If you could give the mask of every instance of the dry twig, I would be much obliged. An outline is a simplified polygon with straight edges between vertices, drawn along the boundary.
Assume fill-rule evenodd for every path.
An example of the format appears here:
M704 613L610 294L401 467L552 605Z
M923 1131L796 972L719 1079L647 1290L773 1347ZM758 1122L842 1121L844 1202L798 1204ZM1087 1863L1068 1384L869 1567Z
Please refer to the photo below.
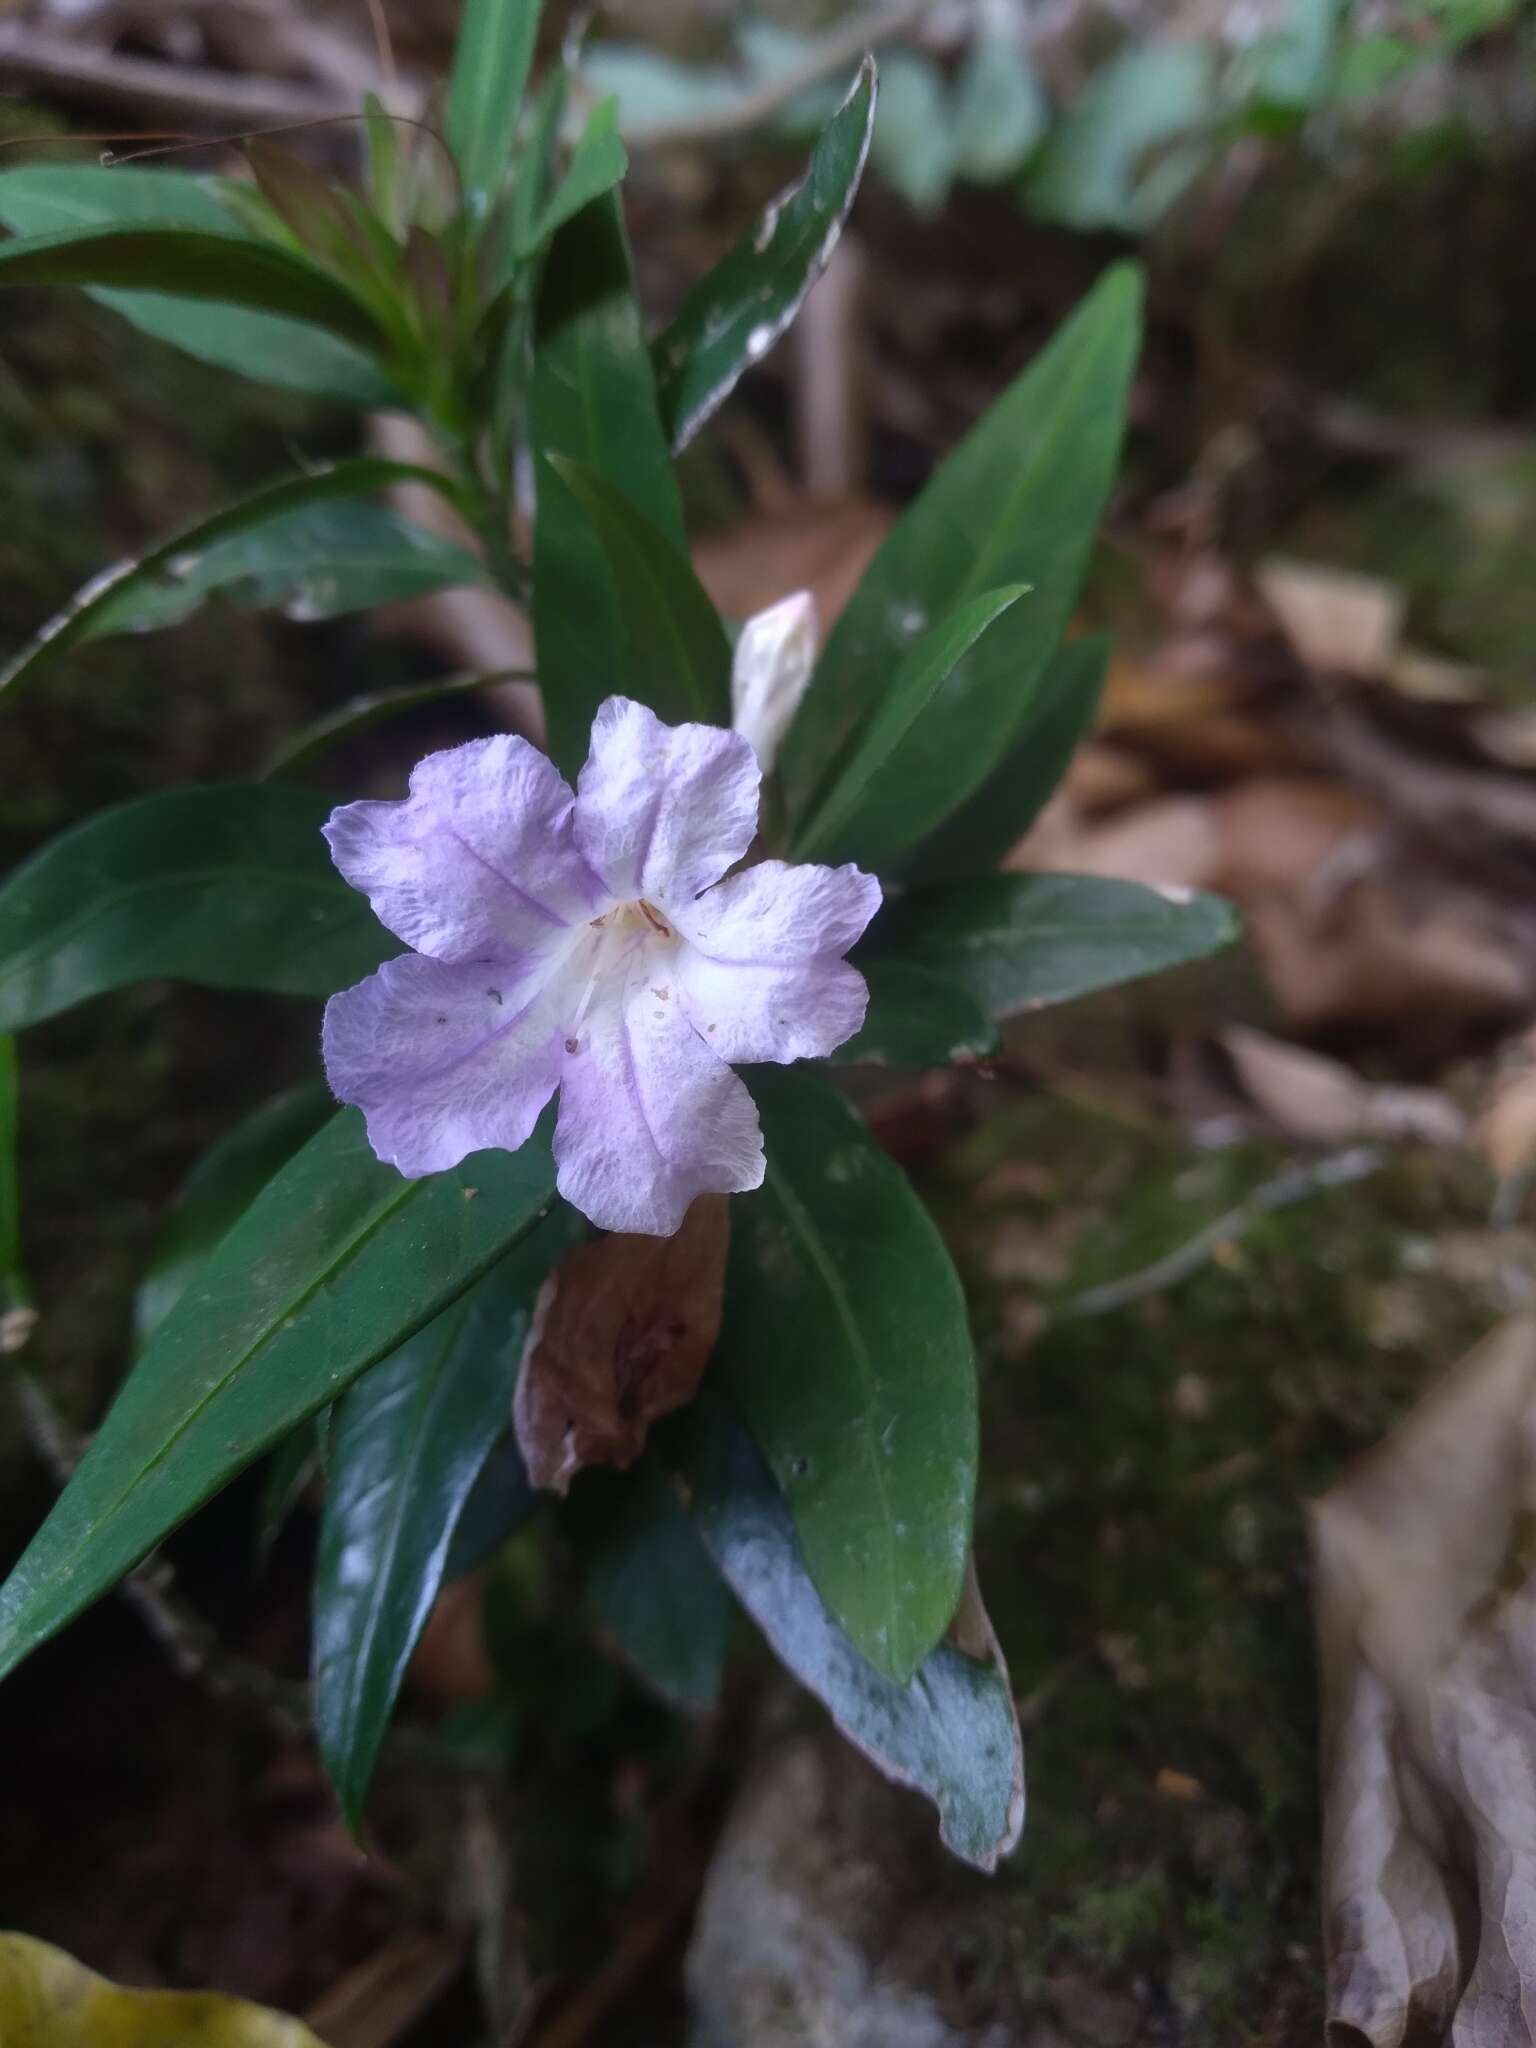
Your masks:
M1088 1289L1049 1310L1047 1321L1052 1324L1113 1312L1143 1298L1164 1292L1192 1274L1222 1247L1233 1242L1263 1216L1323 1190L1345 1186L1375 1173L1386 1161L1378 1148L1356 1146L1280 1173L1251 1191L1246 1197L1170 1253L1133 1273Z

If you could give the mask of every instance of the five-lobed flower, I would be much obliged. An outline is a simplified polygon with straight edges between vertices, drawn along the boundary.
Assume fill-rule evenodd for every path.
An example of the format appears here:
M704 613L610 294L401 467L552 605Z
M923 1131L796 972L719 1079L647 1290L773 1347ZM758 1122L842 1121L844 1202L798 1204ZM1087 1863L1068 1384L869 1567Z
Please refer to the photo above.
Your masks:
M357 801L335 810L325 830L338 869L411 949L327 1004L322 1041L327 1075L336 1096L363 1109L374 1152L410 1177L446 1169L477 1149L520 1147L555 1090L560 1094L554 1149L559 1192L595 1224L610 1229L670 1235L697 1194L759 1187L765 1162L757 1110L731 1063L824 1057L860 1028L868 996L862 976L843 958L880 906L879 882L857 868L764 862L738 869L756 834L761 768L748 737L698 723L668 727L643 705L615 696L601 706L574 794L546 756L517 736L474 741L420 761L403 802Z

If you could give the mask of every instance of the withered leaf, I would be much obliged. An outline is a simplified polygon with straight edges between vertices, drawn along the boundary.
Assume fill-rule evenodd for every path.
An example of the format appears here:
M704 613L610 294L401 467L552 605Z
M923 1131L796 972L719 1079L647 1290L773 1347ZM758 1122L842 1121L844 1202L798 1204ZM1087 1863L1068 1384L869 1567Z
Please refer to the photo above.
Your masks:
M728 1198L710 1195L695 1199L680 1230L669 1238L623 1234L606 1235L567 1254L545 1282L536 1306L513 1406L517 1439L534 1486L564 1494L577 1471L593 1463L626 1468L641 1454L651 1422L686 1403L696 1390L720 1330L729 1224Z
M1536 1320L1520 1317L1497 1330L1311 1510L1314 1590L1323 1693L1324 1899L1330 2042L1369 2048L1522 2048L1536 2037L1536 1366Z
M241 2000L211 1993L133 1989L111 1984L54 1946L18 1933L0 1934L0 2038L11 2048L318 2048L323 2048L316 2035L298 2021Z

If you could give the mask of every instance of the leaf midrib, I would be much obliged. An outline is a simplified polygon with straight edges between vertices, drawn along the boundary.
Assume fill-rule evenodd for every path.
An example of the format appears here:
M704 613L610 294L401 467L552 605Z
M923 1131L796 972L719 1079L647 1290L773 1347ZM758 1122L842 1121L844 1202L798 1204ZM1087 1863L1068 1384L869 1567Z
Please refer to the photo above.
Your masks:
M392 1191L389 1200L357 1229L299 1293L288 1300L279 1313L269 1315L264 1326L219 1380L213 1384L102 1515L94 1520L92 1529L97 1529L120 1513L125 1503L142 1486L214 1400L237 1378L256 1354L284 1325L299 1314L340 1268L354 1260L369 1240L429 1183L402 1179L400 1192ZM323 1391L314 1405L322 1405L327 1397Z
M462 1333L470 1309L467 1289L456 1308L446 1312L451 1322L417 1391L405 1465L392 1494L380 1564L374 1574L364 1609L365 1623L358 1631L363 1653L353 1660L346 1696L346 1726L352 1736L351 1751L362 1716L362 1694L372 1670L380 1615L390 1589L404 1524L405 1504L413 1492L445 1366ZM349 1783L356 1770L348 1770Z
M766 1184L777 1199L794 1234L799 1238L813 1270L821 1281L845 1333L865 1397L865 1415L872 1413L880 1397L878 1376L840 1275L828 1257L813 1223L790 1188L781 1169L770 1166ZM860 1430L860 1446L871 1473L885 1531L887 1643L890 1653L897 1663L905 1661L896 1656L900 1619L895 1582L896 1527L885 1476L866 1426Z
M1106 344L1119 330L1103 319L1082 349L1062 385L1061 394L995 519L990 524L987 540L947 602L952 609L993 582L992 565L1006 540L1013 540L1016 508L1034 487L1041 468L1056 453L1059 442L1075 422L1076 401L1090 364L1096 366ZM821 685L823 696L835 686L835 675L821 664L813 678L813 686ZM853 650L842 654L838 674L860 666ZM845 732L858 707L850 707L839 722ZM838 626L856 624L851 607ZM832 750L834 757L845 742L841 741ZM872 570L880 566L878 556ZM871 585L871 602L876 593Z

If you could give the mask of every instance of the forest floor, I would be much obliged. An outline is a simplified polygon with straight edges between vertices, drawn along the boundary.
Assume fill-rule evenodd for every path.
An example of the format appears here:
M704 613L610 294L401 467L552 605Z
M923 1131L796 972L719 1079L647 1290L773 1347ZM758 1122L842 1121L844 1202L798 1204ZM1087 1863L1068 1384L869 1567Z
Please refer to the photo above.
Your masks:
M1536 397L1511 369L1525 313L1391 273L1403 347L1387 362L1346 287L1352 249L1455 214L1456 177L1409 194L1374 191L1310 248L1303 290L1256 224L1208 276L1185 241L1153 252L1152 330L1123 491L1083 609L1121 636L1100 728L1025 859L1232 890L1253 940L1227 960L1018 1026L993 1070L872 1089L875 1124L912 1165L958 1257L975 1311L986 1411L977 1562L1024 1713L1031 1809L1023 1848L991 1882L941 1864L903 1796L859 1792L861 1766L835 1763L814 1823L841 1859L843 1894L811 1870L805 1895L886 1983L910 1988L943 2031L912 2040L1089 2044L1314 2041L1322 2014L1316 1694L1305 1511L1466 1349L1532 1294L1536 1233L1521 1182L1536 1148L1524 1037L1536 1008L1528 904L1536 831L1528 560L1536 534L1536 447L1513 428ZM533 2048L682 2039L680 1962L711 1849L741 1784L817 1723L744 1651L720 1716L680 1728L604 1655L533 1539L500 1567L483 1628L459 1603L439 1617L412 1699L442 1753L391 1762L367 1855L345 1835L309 1748L248 1700L212 1699L121 1602L108 1602L0 1691L0 1746L24 1760L0 1812L0 1917L128 1981L218 1985L309 2015L334 2048L428 2048L471 2038L464 1900L444 1893L465 1839L499 1838L519 1968L539 1991ZM32 1358L72 1422L88 1428L124 1369L134 1282L178 1181L203 1144L306 1064L313 1017L290 1006L152 986L105 999L30 1036L24 1052L23 1229L41 1315ZM347 446L348 421L217 378L74 301L14 299L0 368L0 643L11 645L93 570L301 447L312 456ZM0 863L95 807L173 780L241 773L288 726L346 695L424 671L417 647L218 611L165 634L82 653L7 715ZM918 233L878 195L868 205L869 488L817 513L826 579L991 395L1111 250L1039 235L979 199ZM310 1516L302 1510L258 1574L255 1479L203 1514L171 1547L182 1591L240 1656L301 1676ZM730 548L761 561L795 508L761 503L761 475L785 469L794 394L770 364L692 487ZM472 706L402 722L329 762L336 786L384 788L416 754L479 728ZM0 1549L17 1549L50 1487L10 1409L0 1404ZM1302 220L1316 194L1261 194ZM1338 587L1316 571L1342 564L1371 582ZM1323 1064L1287 1068L1293 1041Z

